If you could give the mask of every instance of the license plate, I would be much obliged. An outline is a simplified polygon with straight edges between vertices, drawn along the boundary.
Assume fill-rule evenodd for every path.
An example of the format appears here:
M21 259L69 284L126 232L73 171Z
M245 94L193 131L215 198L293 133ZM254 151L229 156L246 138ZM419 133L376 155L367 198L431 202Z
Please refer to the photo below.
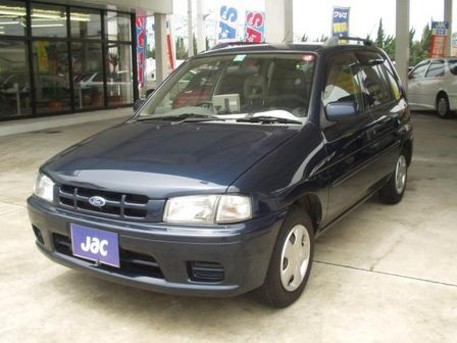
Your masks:
M76 224L71 224L71 238L73 255L79 257L94 261L103 264L120 268L118 234L96 229Z

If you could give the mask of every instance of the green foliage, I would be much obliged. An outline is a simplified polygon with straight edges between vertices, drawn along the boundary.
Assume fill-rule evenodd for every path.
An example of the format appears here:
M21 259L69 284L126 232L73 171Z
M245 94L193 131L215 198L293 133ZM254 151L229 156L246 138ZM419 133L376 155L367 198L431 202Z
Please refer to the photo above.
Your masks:
M425 59L428 58L431 41L431 30L428 24L424 27L421 40L413 40L416 33L415 29L412 28L409 33L409 38L410 54L409 65L413 66ZM377 46L381 48L388 54L390 58L395 59L395 36L385 36L382 19L380 19L378 28L377 35L375 42Z
M188 52L186 48L185 49L184 39L182 36L178 36L176 39L175 43L176 59L187 59L188 57Z
M410 54L409 65L412 66L429 57L429 52L431 44L432 32L429 24L427 24L422 31L422 36L420 40L413 40L416 33L415 29L411 29L409 33L410 39L409 38ZM382 18L380 19L375 41L374 42L377 46L381 48L388 54L391 59L395 59L395 36L391 35L386 35L384 30ZM308 34L304 33L300 41L305 42L309 40ZM320 42L324 42L329 38L323 34L318 40ZM367 35L366 39L371 40L370 35Z
M146 57L148 58L152 58L155 59L155 49L153 48L151 49L147 49L146 53Z
M378 28L377 35L375 42L376 46L377 46L381 48L388 54L391 59L394 59L395 55L395 40L394 36L389 36L391 35L386 36L384 31L382 19L380 19Z

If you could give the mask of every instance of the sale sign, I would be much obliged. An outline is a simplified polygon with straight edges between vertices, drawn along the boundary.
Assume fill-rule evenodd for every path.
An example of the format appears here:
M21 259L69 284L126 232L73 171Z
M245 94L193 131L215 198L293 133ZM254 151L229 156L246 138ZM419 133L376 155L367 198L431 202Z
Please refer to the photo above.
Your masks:
M137 47L137 63L138 79L138 83L139 87L143 87L145 82L145 78L144 77L145 73L146 55L145 57L146 41L146 16L136 16L136 25Z
M228 42L232 42L237 40L239 21L238 9L226 5L222 5L219 12L219 17L218 19L219 23L218 42L221 43Z
M332 36L348 36L349 34L349 20L350 8L348 7L334 7L333 11L332 26Z
M432 36L430 48L430 52L429 54L431 58L444 57L446 56L446 51L448 39L449 27L449 22L438 22L434 21L432 24Z
M264 12L248 11L246 13L245 37L245 41L248 42L259 43L264 41L264 30L265 16Z

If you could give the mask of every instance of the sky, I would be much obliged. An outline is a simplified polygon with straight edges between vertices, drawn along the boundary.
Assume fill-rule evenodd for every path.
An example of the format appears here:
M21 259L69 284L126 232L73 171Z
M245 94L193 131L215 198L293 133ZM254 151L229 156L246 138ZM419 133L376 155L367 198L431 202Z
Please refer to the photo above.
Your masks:
M395 22L396 0L294 0L294 36L297 40L305 34L312 40L316 40L323 35L330 36L332 10L334 6L350 7L350 35L365 38L368 34L372 39L376 38L379 21L382 17L385 33L389 35L395 35ZM410 0L410 26L416 29L415 39L419 39L425 25L433 20L442 22L444 15L444 0ZM247 10L264 10L264 0L203 0L203 13L209 14L208 18L216 18L219 12L220 7L224 5L235 7L240 12ZM188 0L173 0L175 16L179 22L186 19L187 13L187 6ZM457 0L454 0L453 27L457 32ZM215 30L214 23L205 24L206 29L211 31Z

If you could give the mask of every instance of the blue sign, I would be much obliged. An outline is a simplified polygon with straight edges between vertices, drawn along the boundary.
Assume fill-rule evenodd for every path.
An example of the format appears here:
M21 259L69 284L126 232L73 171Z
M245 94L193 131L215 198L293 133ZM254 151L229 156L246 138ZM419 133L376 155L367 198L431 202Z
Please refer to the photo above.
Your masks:
M349 20L350 8L346 7L334 7L333 11L332 26L332 36L349 36Z
M118 236L116 233L109 232L91 228L76 224L71 224L71 238L73 255L100 263L116 267L120 267Z
M442 22L432 21L432 35L441 36L448 36L449 24L448 22Z
M221 6L220 11L219 21L219 25L218 42L227 42L237 40L238 12L236 8L227 6Z

